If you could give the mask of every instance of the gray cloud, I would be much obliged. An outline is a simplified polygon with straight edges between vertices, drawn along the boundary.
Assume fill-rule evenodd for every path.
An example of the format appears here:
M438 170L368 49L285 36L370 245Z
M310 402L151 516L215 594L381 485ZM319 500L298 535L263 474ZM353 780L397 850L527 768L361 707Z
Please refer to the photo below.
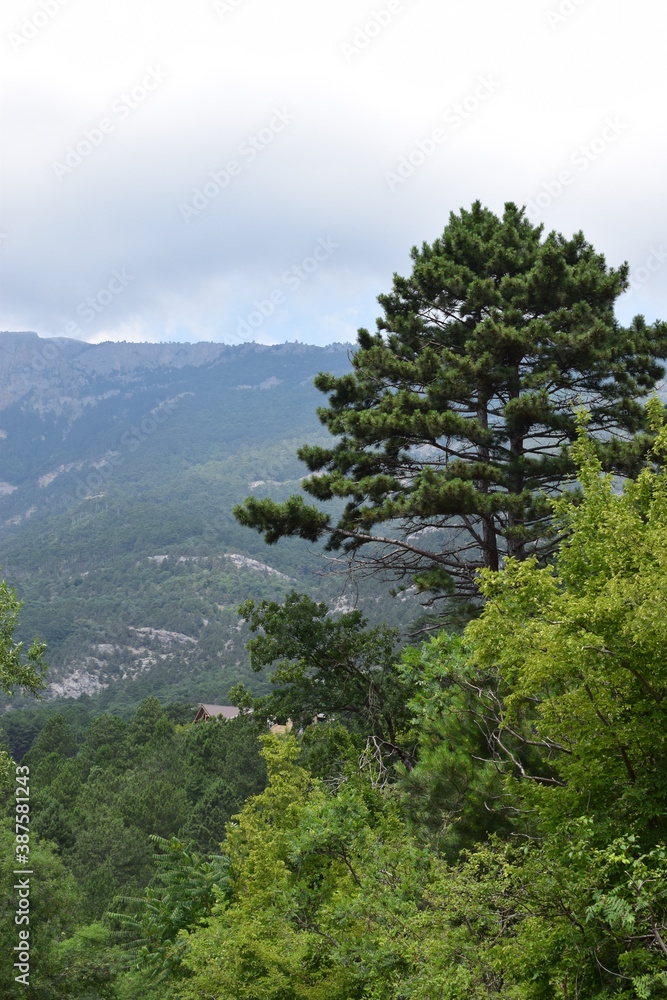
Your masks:
M2 328L61 335L69 322L83 339L237 339L239 324L272 294L287 293L254 331L265 342L298 339L316 343L353 338L357 325L372 325L378 310L374 297L390 287L392 271L408 271L410 245L437 237L451 212L479 197L497 211L507 199L538 206L537 220L567 233L581 228L614 265L627 258L640 277L618 308L622 320L643 311L650 320L664 312L667 266L655 266L667 237L667 214L661 194L664 157L660 33L654 6L641 0L630 24L621 0L566 3L520 0L442 5L438 0L386 3L245 0L221 5L98 0L95 8L70 0L23 44L11 39L41 8L10 0L3 6L1 35L6 41L1 81L12 96L4 118L6 156L0 219L4 281ZM294 289L283 278L329 236L340 246ZM624 123L617 137L601 147L600 138L610 119ZM200 206L185 221L183 205ZM573 179L557 191L564 169ZM495 81L482 99L481 80ZM122 284L113 272L132 276Z

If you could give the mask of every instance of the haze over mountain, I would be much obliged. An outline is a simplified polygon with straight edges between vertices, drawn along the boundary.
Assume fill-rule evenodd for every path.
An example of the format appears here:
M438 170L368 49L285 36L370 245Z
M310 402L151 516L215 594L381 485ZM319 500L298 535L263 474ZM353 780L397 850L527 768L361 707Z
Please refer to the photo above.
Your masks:
M101 705L133 705L148 693L188 701L222 701L239 678L260 687L264 682L250 673L244 643L248 640L235 608L246 597L281 597L294 587L347 607L353 596L343 596L340 576L322 579L323 559L305 543L288 541L269 550L258 536L235 523L230 508L251 492L283 498L295 490L305 470L294 454L300 442L328 439L314 412L322 399L311 383L318 370L344 373L350 366L348 346L182 344L88 343L65 339L43 339L32 333L1 333L0 338L0 563L3 575L25 600L20 637L28 639L37 634L48 643L50 697L101 693ZM375 582L368 606L377 613L386 591ZM398 618L407 615L408 601L395 604Z

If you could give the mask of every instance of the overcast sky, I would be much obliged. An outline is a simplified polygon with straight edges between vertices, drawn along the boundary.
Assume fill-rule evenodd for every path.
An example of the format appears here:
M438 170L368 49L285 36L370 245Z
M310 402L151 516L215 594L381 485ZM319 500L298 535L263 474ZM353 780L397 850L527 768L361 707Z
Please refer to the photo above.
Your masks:
M635 287L619 301L618 316L625 323L636 313L667 320L667 228L664 46L667 12L652 0L484 0L3 0L1 12L2 144L1 260L3 273L0 329L73 336L84 340L299 341L317 344L354 340L357 326L374 327L379 293L389 290L393 271L409 274L409 248L440 236L450 213L478 198L498 213L507 200L527 205L532 218L568 235L580 229L613 266L629 260Z

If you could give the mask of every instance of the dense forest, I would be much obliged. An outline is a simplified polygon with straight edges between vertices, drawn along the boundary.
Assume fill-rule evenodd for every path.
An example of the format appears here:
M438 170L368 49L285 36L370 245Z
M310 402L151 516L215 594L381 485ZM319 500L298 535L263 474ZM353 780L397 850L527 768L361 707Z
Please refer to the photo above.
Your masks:
M319 380L330 402L319 414L337 436L335 447L300 452L313 473L304 488L334 512L306 506L299 496L246 502L235 515L273 541L290 534L360 559L420 590L432 609L407 640L402 630L295 590L247 597L235 611L243 619L250 670L270 683L236 683L228 696L241 710L236 719L193 723L194 705L148 697L131 713L91 714L85 702L46 713L31 729L27 709L19 710L3 762L2 953L10 956L16 943L14 869L27 841L18 840L28 775L30 783L29 857L35 893L30 916L30 984L17 990L10 962L2 964L2 993L36 998L318 1000L553 1000L667 997L667 661L667 409L653 392L667 350L664 324L649 331L639 316L626 332L613 321L611 306L627 280L627 269L611 270L582 238L542 237L511 204L501 221L478 205L451 222L438 244L416 251L412 284L397 278L376 338L362 331L353 373ZM42 686L44 649L35 645L28 660L15 641L17 602L4 588L0 683L5 693ZM426 434L448 449L423 457ZM572 385L563 388L569 358ZM448 375L447 352L458 359Z

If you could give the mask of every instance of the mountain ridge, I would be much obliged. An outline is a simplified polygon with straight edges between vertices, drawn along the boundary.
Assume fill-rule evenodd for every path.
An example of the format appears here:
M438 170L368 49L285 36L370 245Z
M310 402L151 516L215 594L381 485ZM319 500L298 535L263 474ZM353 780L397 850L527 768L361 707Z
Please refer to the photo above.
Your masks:
M322 356L344 350L349 351L353 345L335 343L324 347L294 343L267 345L252 343L233 345L204 341L193 343L167 342L163 343L105 342L94 344L63 337L44 338L33 332L16 332L2 331L0 335L0 411L34 388L45 389L44 379L56 375L62 378L114 376L127 377L134 372L160 368L176 369L234 362L249 356L266 354L279 358L320 352Z

